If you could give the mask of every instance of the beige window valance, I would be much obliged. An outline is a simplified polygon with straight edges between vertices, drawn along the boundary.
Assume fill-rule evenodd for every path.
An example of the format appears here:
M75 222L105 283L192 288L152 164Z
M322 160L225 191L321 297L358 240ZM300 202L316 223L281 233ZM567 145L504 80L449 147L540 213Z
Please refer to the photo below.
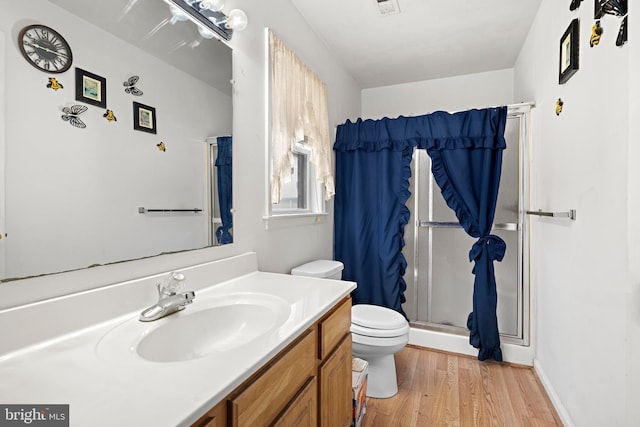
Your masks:
M304 141L311 152L310 161L316 168L316 179L323 185L325 201L329 199L335 194L334 181L331 168L331 144L329 136L327 85L311 71L285 44L269 31L271 90L271 156L272 166L271 189L271 203L280 202L282 184L290 180L293 157L292 152L296 142Z

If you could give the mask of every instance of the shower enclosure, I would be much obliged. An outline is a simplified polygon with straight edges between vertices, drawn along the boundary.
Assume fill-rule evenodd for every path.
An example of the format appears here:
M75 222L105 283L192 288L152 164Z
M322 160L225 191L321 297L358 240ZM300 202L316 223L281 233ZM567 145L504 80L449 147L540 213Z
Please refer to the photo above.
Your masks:
M432 175L430 159L425 150L416 150L413 157L410 189L412 196L406 203L411 211L411 218L405 229L405 247L403 251L408 264L404 278L407 284L406 296L407 300L403 307L410 320L412 327L468 336L467 318L472 309L472 298L474 278L472 273L473 263L469 262L468 254L476 239L469 237L459 224L454 213L446 204ZM529 299L527 230L525 219L525 213L529 198L528 179L528 153L531 104L509 105L505 134L507 147L504 151L500 188L492 233L498 235L506 242L507 250L503 262L494 262L498 297L497 316L501 342L523 345L529 345Z

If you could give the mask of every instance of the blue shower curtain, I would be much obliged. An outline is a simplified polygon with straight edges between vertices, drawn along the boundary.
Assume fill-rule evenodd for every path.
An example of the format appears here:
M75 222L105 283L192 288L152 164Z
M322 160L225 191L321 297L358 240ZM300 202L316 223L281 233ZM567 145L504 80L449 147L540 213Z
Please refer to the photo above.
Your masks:
M218 185L218 198L222 225L218 227L215 231L216 238L219 244L233 243L233 237L230 231L233 225L232 206L232 136L217 137L217 156L215 161L215 165L217 169Z
M406 286L403 276L406 268L406 261L401 251L404 244L404 228L411 214L405 204L410 195L408 187L412 149L408 144L376 146L366 144L358 148L336 145L336 178L334 244L334 258L344 263L343 278L357 282L358 286L352 294L353 304L368 303L391 308L406 316L401 305L405 300L404 293Z
M411 155L413 148L426 149L432 160L432 171L446 201L467 233L478 238L469 255L470 261L474 261L474 283L473 312L469 315L470 343L479 350L478 358L502 361L496 315L497 300L493 260L502 261L506 247L504 241L490 232L493 222L501 169L502 152L506 145L504 138L507 111L505 107L450 113L441 112L415 117L348 122L338 127L336 138L336 190L334 256L345 264L344 278L359 283L353 295L353 303L367 303L389 307L404 314L400 305L404 300L405 281L401 279L407 264L400 251L404 243L402 235L409 216L405 203L408 197Z

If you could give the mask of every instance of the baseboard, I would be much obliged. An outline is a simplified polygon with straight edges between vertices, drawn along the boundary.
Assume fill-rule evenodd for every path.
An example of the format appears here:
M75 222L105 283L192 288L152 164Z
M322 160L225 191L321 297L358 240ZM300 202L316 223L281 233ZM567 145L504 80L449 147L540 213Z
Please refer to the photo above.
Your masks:
M441 332L415 328L411 328L410 332L409 343L413 345L461 354L473 356L477 356L478 350L471 346L467 336L457 335ZM501 347L504 361L507 362L527 366L533 366L534 354L533 348L529 346L523 346L512 344L502 343Z
M559 417L565 427L575 427L570 417L552 385L544 370L536 358L533 365L534 369L548 396L556 410Z

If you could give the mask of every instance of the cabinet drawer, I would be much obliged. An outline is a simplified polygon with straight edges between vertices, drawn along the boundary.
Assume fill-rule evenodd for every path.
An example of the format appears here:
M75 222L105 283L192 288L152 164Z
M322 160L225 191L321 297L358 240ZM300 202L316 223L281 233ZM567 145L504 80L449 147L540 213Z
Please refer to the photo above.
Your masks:
M278 419L273 427L317 427L317 381L315 377L310 379L298 395L290 404L283 414Z
M226 401L222 401L193 424L192 423L192 427L226 427Z
M351 320L351 298L346 298L336 309L319 323L319 330L320 340L318 357L322 360L328 356L329 354L350 330Z
M315 329L310 329L304 337L287 350L276 360L268 365L266 370L253 382L230 399L231 427L257 427L270 425L277 416L306 382L315 375L316 366L317 338Z

